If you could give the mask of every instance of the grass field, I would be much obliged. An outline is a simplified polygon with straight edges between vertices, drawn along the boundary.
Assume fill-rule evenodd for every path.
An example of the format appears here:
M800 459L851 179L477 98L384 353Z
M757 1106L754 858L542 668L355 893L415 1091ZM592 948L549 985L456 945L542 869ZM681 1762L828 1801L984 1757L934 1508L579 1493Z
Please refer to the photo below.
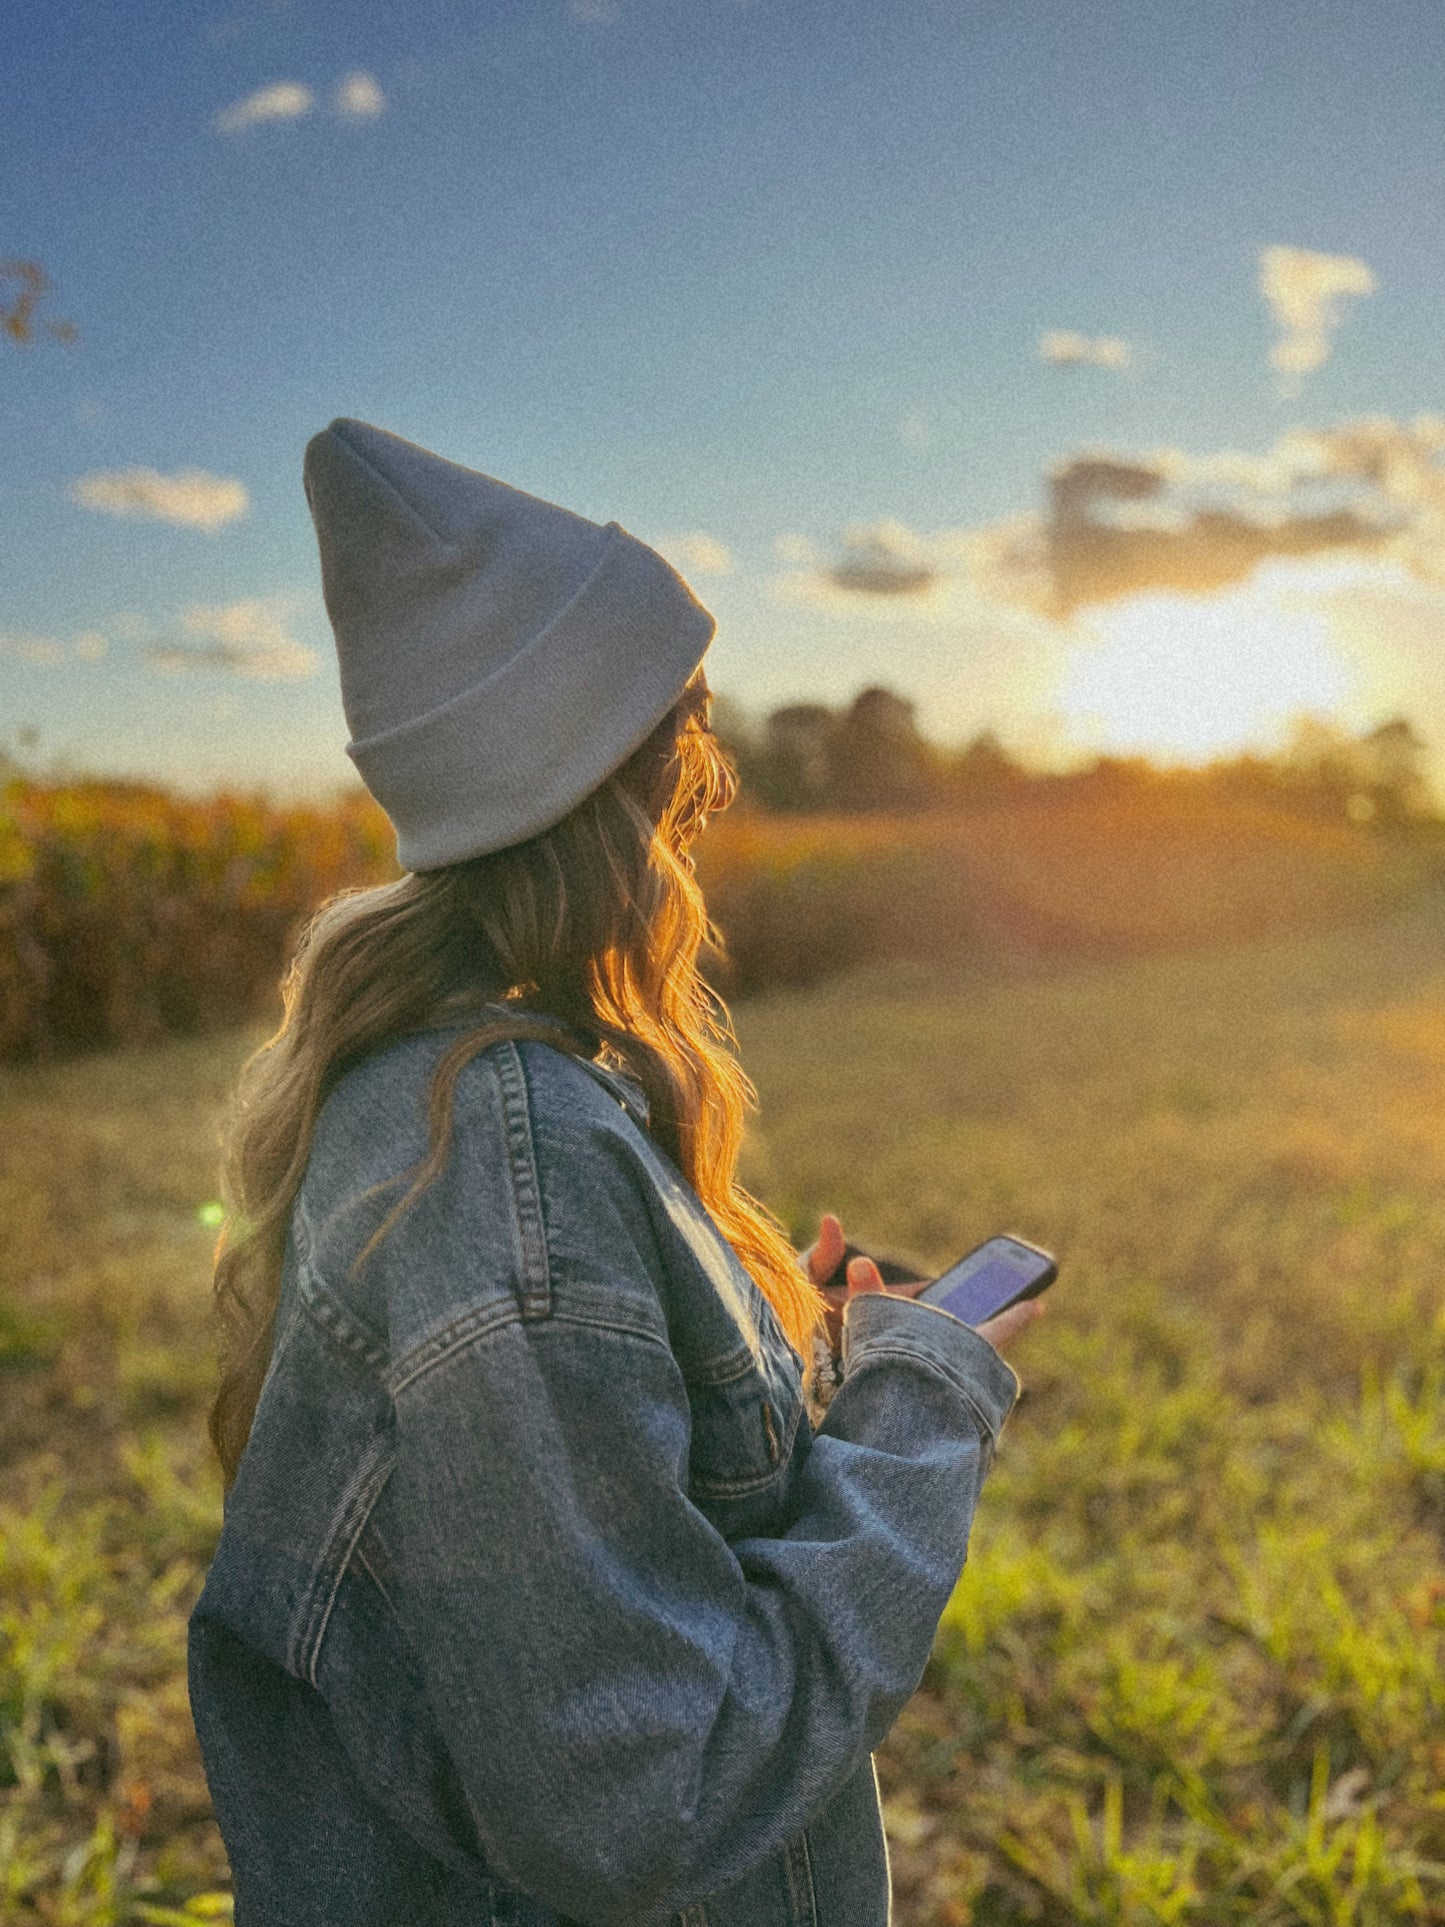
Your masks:
M749 1176L804 1239L829 1207L860 1242L938 1264L989 1232L1010 1227L1057 1248L1064 1268L1046 1319L1018 1360L1027 1384L985 1495L967 1575L945 1618L929 1675L881 1756L901 1927L997 1923L1298 1923L1328 1927L1445 1920L1445 901L1435 899L1386 924L1202 956L969 972L939 963L856 973L820 990L777 993L738 1012L745 1057L765 1101ZM215 1111L254 1031L0 1074L0 1920L65 1927L206 1919L225 1912L225 1871L189 1732L183 1681L184 1622L217 1527L218 1491L202 1442Z
M725 983L740 996L812 985L857 966L919 957L1000 965L1030 957L1116 957L1160 954L1366 924L1445 876L1445 823L1435 819L1383 834L1266 799L1211 794L1179 773L1135 771L1129 781L1055 794L1045 778L991 804L902 814L773 814L747 806L724 813L698 848L699 874L728 946ZM379 807L362 792L324 807L281 806L224 794L200 800L145 786L91 779L60 785L0 779L0 1064L47 1061L79 1051L145 1045L281 1014L275 989L310 913L339 890L396 881L393 830Z

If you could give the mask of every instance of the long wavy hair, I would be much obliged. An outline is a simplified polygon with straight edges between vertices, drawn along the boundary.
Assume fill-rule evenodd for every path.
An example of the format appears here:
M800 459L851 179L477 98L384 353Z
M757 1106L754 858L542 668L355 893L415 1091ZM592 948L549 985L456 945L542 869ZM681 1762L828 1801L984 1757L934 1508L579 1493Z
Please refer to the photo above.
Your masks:
M710 816L733 801L736 779L707 721L708 690L699 670L671 711L626 762L556 825L523 843L383 885L339 892L311 916L282 982L284 1019L241 1069L223 1125L221 1183L225 1215L215 1251L214 1286L222 1370L209 1428L229 1489L250 1431L270 1356L288 1225L324 1099L347 1068L416 1030L465 1019L472 1006L491 1005L441 1054L428 1093L429 1146L426 1157L391 1183L415 1179L352 1263L353 1273L444 1168L450 1147L456 1082L465 1063L503 1036L537 1038L630 1070L647 1092L651 1133L687 1178L774 1309L793 1346L808 1360L822 1304L780 1226L735 1179L744 1123L756 1096L738 1061L727 1011L700 973L699 952L720 940L707 915L689 851Z

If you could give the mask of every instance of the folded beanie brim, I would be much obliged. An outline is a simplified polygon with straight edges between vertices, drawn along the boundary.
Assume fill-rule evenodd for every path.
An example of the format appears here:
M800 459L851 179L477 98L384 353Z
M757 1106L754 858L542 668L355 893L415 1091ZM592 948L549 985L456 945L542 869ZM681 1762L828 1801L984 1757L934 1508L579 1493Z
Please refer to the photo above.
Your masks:
M347 754L397 829L397 861L411 871L432 869L524 841L555 823L627 759L674 704L711 642L715 621L660 555L612 522L598 563L580 589L546 626L489 674L437 708L347 746Z

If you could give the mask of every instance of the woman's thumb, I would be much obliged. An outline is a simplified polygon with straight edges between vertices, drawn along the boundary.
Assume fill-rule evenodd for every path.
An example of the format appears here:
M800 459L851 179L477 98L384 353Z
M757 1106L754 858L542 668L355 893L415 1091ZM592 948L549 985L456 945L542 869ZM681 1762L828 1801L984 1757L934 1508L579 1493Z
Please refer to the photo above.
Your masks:
M881 1274L873 1260L865 1256L856 1256L848 1263L846 1275L847 1288L850 1295L872 1292L880 1292L885 1289Z

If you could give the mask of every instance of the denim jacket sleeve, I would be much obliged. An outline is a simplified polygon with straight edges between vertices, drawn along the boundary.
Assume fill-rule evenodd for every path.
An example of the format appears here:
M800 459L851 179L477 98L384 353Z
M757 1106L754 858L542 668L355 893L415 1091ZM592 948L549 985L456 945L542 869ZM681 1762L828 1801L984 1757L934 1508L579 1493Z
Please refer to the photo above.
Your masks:
M865 1298L848 1308L844 1379L820 1432L797 1449L780 1532L728 1540L688 1496L689 1395L660 1310L669 1287L624 1166L614 1155L555 1157L526 1144L514 1236L519 1276L514 1304L430 1350L394 1392L397 1440L390 1509L400 1541L401 1615L489 1858L501 1875L562 1913L601 1923L658 1923L728 1883L799 1831L878 1743L920 1680L939 1616L961 1571L978 1492L1018 1382L990 1346L948 1315L901 1299ZM436 1262L466 1267L466 1249L439 1251Z

